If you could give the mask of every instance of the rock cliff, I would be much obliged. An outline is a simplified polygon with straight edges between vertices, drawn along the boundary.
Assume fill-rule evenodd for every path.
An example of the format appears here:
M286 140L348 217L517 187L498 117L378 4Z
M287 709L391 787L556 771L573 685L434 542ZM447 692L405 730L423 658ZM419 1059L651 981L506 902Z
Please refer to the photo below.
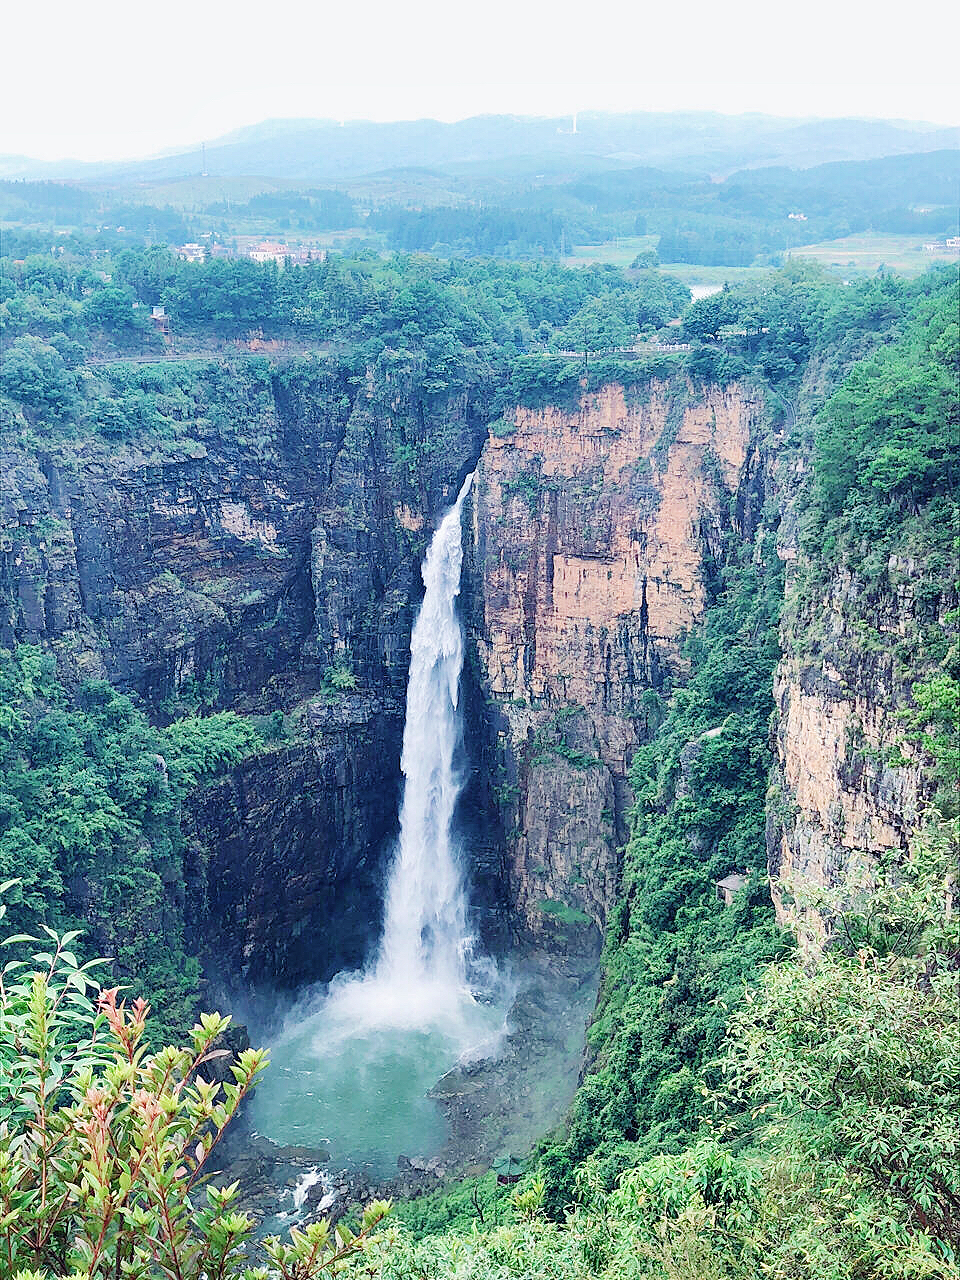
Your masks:
M418 566L432 526L480 452L485 413L471 394L424 399L418 372L398 358L359 377L333 360L305 359L280 368L260 360L201 366L178 432L112 444L97 434L30 443L5 452L0 564L0 643L41 642L54 651L66 683L98 676L139 695L161 720L196 709L295 710L301 731L197 795L187 816L192 925L214 978L289 986L323 977L360 959L376 920L379 882L395 809L409 634L421 590ZM524 938L554 951L593 955L618 887L618 852L628 830L630 758L657 725L664 696L685 679L684 641L704 615L732 540L754 540L777 467L760 396L743 384L699 387L681 378L582 393L577 408L518 408L487 435L466 517L464 606L471 643L464 692L472 770L460 816L471 847L481 929L493 937L508 905ZM908 689L894 650L952 604L917 585L918 565L894 556L881 588L844 573L798 603L794 510L781 535L789 586L776 688L778 763L769 807L768 852L778 910L790 914L779 884L798 872L826 884L886 849L903 849L925 795L921 763L897 764L891 752ZM355 677L357 688L332 697L324 678L334 668ZM795 508L801 486L795 476L783 486Z
M839 567L817 586L801 585L796 547L788 540L779 549L787 564L787 601L782 626L783 655L773 688L777 707L776 762L768 807L768 860L774 901L782 921L797 924L791 889L799 880L830 888L845 879L869 877L879 859L905 851L930 791L929 762L904 739L903 710L909 706L911 683L923 670L922 646L916 642L922 628L931 624L946 628L948 610L957 606L953 593L932 591L914 559L892 555L880 583ZM822 921L811 911L803 919L805 940L813 943L822 933Z
M654 383L638 393L613 385L583 396L576 411L519 409L485 444L474 491L469 541L468 606L480 688L487 701L490 745L506 839L509 892L526 935L545 947L595 948L617 888L618 848L625 838L631 799L628 777L631 755L655 722L660 694L684 678L683 641L702 616L711 593L714 569L730 536L750 538L762 498L763 466L758 447L762 401L743 385L698 390L680 380Z
M418 568L431 526L479 452L482 413L468 394L425 396L416 371L400 360L370 368L365 379L333 360L310 358L271 367L264 359L201 363L187 380L177 432L112 442L92 433L31 442L4 451L0 542L0 644L41 643L55 654L65 684L98 677L140 697L160 721L204 709L294 713L300 732L194 797L184 821L189 845L190 919L213 977L286 986L322 978L360 959L378 918L382 867L395 814L410 626L422 591ZM324 680L331 668L348 673L348 687L336 692Z
M250 1002L260 992L290 989L331 978L342 968L360 967L376 934L386 857L395 826L399 791L397 773L402 727L402 705L394 698L358 693L342 696L334 706L309 701L301 710L302 729L292 741L280 741L200 791L184 819L191 912L188 922L214 1000Z

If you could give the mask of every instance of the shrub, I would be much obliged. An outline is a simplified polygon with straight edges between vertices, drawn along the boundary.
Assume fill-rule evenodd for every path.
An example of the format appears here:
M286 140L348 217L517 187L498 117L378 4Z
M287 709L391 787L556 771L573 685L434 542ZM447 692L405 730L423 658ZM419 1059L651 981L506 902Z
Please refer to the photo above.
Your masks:
M230 1081L216 1084L202 1068L230 1051L214 1048L230 1018L205 1013L191 1031L188 1045L149 1053L143 1041L149 1007L142 999L118 1000L118 988L100 989L93 973L102 960L79 965L69 947L78 934L43 929L45 937L14 936L6 942L34 947L30 959L8 962L0 978L0 1274L13 1280L113 1280L120 1275L135 1280L306 1280L329 1273L365 1246L372 1230L390 1207L383 1201L368 1206L358 1235L322 1220L291 1231L289 1244L271 1237L255 1245L253 1218L235 1208L239 1184L212 1185L211 1156L225 1129L267 1065L266 1052L248 1048L229 1067ZM254 1251L262 1254L262 1266L249 1265Z
M255 754L263 745L262 738L250 721L234 712L226 711L203 717L188 717L174 722L167 728L167 735L178 750L179 756L173 764L185 774L188 782L193 783L198 777L232 767L248 755Z
M358 682L357 676L350 668L345 659L341 659L337 665L328 666L324 672L323 685L326 692L346 692L356 690Z

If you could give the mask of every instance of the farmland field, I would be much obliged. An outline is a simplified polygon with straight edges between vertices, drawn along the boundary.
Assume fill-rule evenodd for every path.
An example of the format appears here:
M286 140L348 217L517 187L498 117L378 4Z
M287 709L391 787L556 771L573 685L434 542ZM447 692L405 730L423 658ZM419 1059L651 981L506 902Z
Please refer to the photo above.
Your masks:
M909 274L917 274L934 265L957 260L957 255L924 253L921 238L916 235L901 235L866 232L836 240L798 247L792 250L790 256L812 259L827 267L836 267L855 273L873 272L882 265Z

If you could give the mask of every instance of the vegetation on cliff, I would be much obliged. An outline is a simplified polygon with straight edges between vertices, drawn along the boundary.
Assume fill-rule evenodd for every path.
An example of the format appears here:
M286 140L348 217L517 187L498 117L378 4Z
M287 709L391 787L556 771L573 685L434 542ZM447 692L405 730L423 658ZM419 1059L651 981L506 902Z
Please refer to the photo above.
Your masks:
M196 1008L199 965L185 936L185 851L179 818L184 797L203 777L233 765L260 745L260 736L248 721L231 712L176 721L165 730L153 727L142 710L104 681L87 681L71 693L58 680L54 660L37 647L23 645L13 653L0 649L0 878L16 880L7 894L8 921L20 930L34 930L39 923L59 931L83 928L83 953L111 956L118 981L135 982L138 994L156 1004L159 1019L152 1032L162 1036L189 1025Z
M590 301L611 299L627 325L659 324L677 314L690 295L685 286L652 270L631 275L611 268L566 269L554 264L512 264L489 260L462 263L415 255L395 255L385 260L373 254L342 255L281 270L246 258L186 263L162 248L120 253L110 282L88 265L33 254L22 261L0 258L0 330L8 342L29 334L46 341L91 343L104 334L115 342L148 341L152 331L146 309L162 304L177 332L235 337L251 330L267 336L297 337L309 341L341 340L353 347L383 343L406 350L440 334L457 346L480 349L488 360L499 362L525 347L537 347L571 322Z
M519 1192L470 1231L442 1229L419 1243L400 1237L376 1274L468 1278L549 1275L571 1280L753 1280L758 1274L777 1280L904 1280L921 1277L954 1280L960 1270L960 1185L955 1117L960 1100L960 1037L955 1018L958 917L950 877L958 831L932 814L904 868L870 885L818 895L818 905L833 910L837 941L815 962L782 959L757 972L758 983L736 1011L718 1051L714 1086L705 1089L711 1125L681 1153L654 1154L624 1172L613 1190L608 1189L604 1158L588 1158L577 1171L574 1199L560 1223L544 1217L544 1180L528 1175Z
M601 998L588 1038L592 1065L573 1105L564 1144L544 1152L548 1209L558 1217L574 1195L574 1170L590 1155L611 1188L622 1170L642 1157L688 1144L707 1121L704 1082L715 1083L715 1063L729 1010L763 963L785 952L787 940L776 928L766 886L765 799L770 761L767 739L781 584L773 539L768 537L759 563L750 563L750 547L723 567L718 597L688 647L691 677L661 705L663 720L650 743L638 749L630 775L636 802L631 837L624 854L619 899L609 927ZM747 880L731 909L718 902L716 882L733 871Z
M733 531L708 567L708 611L684 649L690 678L651 697L644 710L651 733L630 771L636 803L604 956L605 980L589 1039L589 1067L562 1131L545 1139L519 1192L489 1197L480 1231L462 1230L479 1213L472 1186L410 1212L363 1256L378 1275L740 1278L955 1277L960 1239L956 1132L942 1118L958 1106L958 1041L951 1015L958 943L953 881L958 664L951 582L957 514L957 290L949 272L933 272L910 284L887 275L845 288L808 269L790 268L760 286L735 286L689 307L683 320L690 351L588 367L587 387L615 376L637 392L660 369L686 373L690 383L748 377L766 392L783 451L804 478L798 500L800 562L791 575L785 638L812 654L828 653L822 608L830 591L845 593L865 653L890 660L903 743L925 775L923 797L941 789L907 860L879 867L872 883L841 885L814 905L832 924L832 945L802 964L775 923L765 880L764 824L786 799L768 792L769 728L784 584L773 542L778 512L769 498L755 546L740 545ZM463 397L479 423L516 403L556 403L580 397L584 368L548 351L569 344L585 356L680 308L680 290L655 274L357 255L280 271L248 262L181 263L161 249L119 257L114 282L53 259L6 264L0 316L7 338L0 407L27 447L89 436L141 445L209 430L252 437L271 413L285 430L305 403L319 401L341 461L367 455L381 513L396 495L430 514L429 489L450 484L453 399ZM174 1035L193 1019L198 971L189 944L180 806L190 787L259 747L256 729L230 712L154 726L134 701L99 681L65 685L39 648L0 652L0 877L7 878L14 928L88 931L75 945L114 956L116 977L159 1007L159 1034ZM0 1172L0 1231L30 1215L53 1158L42 1148L46 1082L61 1070L77 1111L59 1114L56 1142L80 1142L62 1168L63 1208L94 1228L127 1172L113 1164L103 1183L72 1177L100 1120L73 1040L90 1029L64 1031L66 1059L44 1061L26 1086L11 1064L29 1040L39 1055L50 1001L88 993L69 957L31 987L7 985L0 1023L0 1108L15 1114ZM184 331L220 342L258 328L304 344L296 359L84 364L84 356L150 348L142 311L161 301ZM118 1095L157 1059L137 1058L141 1011L121 1015L106 995L101 1018L135 1070L94 1054L92 1070ZM222 1226L229 1203L212 1198L206 1227L223 1248L221 1274L236 1274L244 1228ZM185 1205L179 1158L197 1111L157 1165L156 1187ZM342 652L321 681L330 701L367 679L366 668ZM912 630L891 635L880 614L897 593L909 599ZM22 1265L61 1274L87 1256L47 1258L36 1241ZM134 1092L119 1106L126 1143L144 1137ZM715 881L733 871L746 880L729 908L716 901ZM343 487L342 517L357 519L365 484ZM115 1267L140 1218L117 1216ZM166 1274L156 1252L138 1257L143 1276ZM151 1186L135 1213L164 1207ZM202 1111L206 1085L181 1088Z

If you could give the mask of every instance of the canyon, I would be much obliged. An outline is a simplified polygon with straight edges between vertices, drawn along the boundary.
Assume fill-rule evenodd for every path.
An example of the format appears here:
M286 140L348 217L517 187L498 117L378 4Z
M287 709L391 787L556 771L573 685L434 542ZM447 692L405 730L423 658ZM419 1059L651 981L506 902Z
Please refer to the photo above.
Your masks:
M504 1135L496 1109L521 1078L530 1104L526 1142L559 1116L574 1090L602 944L620 889L622 851L633 823L632 756L651 740L691 667L687 647L717 598L722 570L776 552L787 570L767 818L767 859L778 919L797 924L789 883L798 875L827 886L907 844L925 796L922 761L892 754L907 688L887 648L859 645L865 621L880 635L909 637L921 619L944 619L952 600L917 591L910 562L889 566L898 590L881 594L838 572L814 606L794 588L802 467L781 415L747 379L698 383L685 374L579 388L573 403L510 407L489 431L483 389L425 402L408 370L371 370L359 380L331 359L305 359L285 367L257 359L213 366L200 376L194 411L173 438L111 446L99 437L67 439L4 453L0 643L41 643L55 655L65 685L100 678L135 696L160 724L195 710L231 709L261 721L280 713L281 729L257 752L199 786L183 805L183 912L189 943L203 964L203 1003L225 1003L262 1021L296 992L363 964L377 940L400 793L399 764L411 627L421 598L419 566L434 526L474 467L473 492L464 500L461 614L467 640L461 691L469 767L456 824L466 856L470 927L490 954L531 958L568 992L573 1023L545 997L538 1011L517 1006L512 1083L459 1068L436 1087L464 1149L491 1159ZM536 1046L549 1056L562 1040L563 1068L549 1087L529 1069ZM719 723L688 744L674 792L687 788L698 753Z
M184 424L183 438L140 449L89 440L5 456L2 641L49 644L69 682L105 677L161 715L193 692L215 707L295 713L297 732L203 789L187 810L189 914L212 975L258 988L295 988L359 963L371 942L384 852L396 813L403 687L424 539L461 478L479 459L475 492L465 510L467 554L463 603L469 643L465 690L473 769L461 814L474 855L472 896L486 937L499 946L510 933L550 952L595 954L617 888L617 857L629 825L629 760L655 724L656 697L684 682L683 643L702 618L718 565L733 541L752 542L795 500L761 396L743 385L693 387L684 379L584 392L576 409L516 409L507 432L487 435L469 397L438 407L448 449L421 478L412 502L384 464L390 420L417 413L402 384L355 389L332 362L310 361L284 382L238 368L218 374L244 412L229 430L201 417ZM905 845L922 793L920 764L878 764L902 698L888 659L857 654L856 619L868 615L883 632L903 635L919 610L905 563L896 595L862 601L850 579L833 582L819 626L823 641L805 653L797 621L785 616L785 654L777 675L777 804L769 825L770 863L775 879L798 872L830 883L861 854ZM323 697L323 673L347 655L358 688ZM787 536L779 551L789 567L797 553Z

